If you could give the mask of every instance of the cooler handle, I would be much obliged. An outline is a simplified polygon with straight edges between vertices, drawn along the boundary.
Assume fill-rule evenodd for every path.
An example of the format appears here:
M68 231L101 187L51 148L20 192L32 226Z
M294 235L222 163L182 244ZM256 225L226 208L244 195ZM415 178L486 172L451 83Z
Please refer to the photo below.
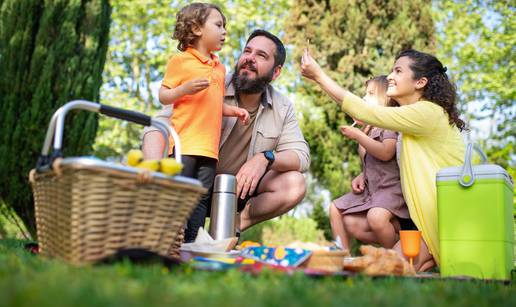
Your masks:
M469 187L474 184L475 178L473 171L472 163L471 158L472 160L472 153L474 149L482 158L482 164L487 164L487 157L480 147L476 144L468 143L466 150L464 163L459 180L460 185L464 187Z

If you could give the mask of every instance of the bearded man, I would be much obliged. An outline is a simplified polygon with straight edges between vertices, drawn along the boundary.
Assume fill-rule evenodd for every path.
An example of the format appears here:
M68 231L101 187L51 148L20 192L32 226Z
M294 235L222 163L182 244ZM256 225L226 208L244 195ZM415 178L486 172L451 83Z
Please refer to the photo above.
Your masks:
M283 43L274 35L264 30L255 30L249 37L245 47L237 62L234 73L226 81L224 103L246 109L250 115L250 121L244 125L234 117L223 117L217 174L231 174L236 176L239 215L238 228L242 231L253 225L286 213L302 201L306 190L306 182L302 173L308 169L310 161L309 147L303 136L298 124L292 102L269 84L279 77L286 58L286 53ZM165 142L159 132L148 129L144 137L143 150L146 158L160 158ZM193 212L190 219L204 219L209 212L211 199L207 196ZM190 242L194 240L198 230L186 228L185 241ZM170 118L170 109L163 112L160 116ZM211 189L207 195L211 196Z

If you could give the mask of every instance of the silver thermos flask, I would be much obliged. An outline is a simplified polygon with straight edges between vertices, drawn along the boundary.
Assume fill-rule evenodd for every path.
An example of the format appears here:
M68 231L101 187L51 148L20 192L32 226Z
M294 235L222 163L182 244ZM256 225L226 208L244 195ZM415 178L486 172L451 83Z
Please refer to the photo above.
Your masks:
M215 177L211 205L211 215L209 233L213 239L218 240L236 236L236 217L237 207L236 184L236 180L235 176L226 174L220 174Z

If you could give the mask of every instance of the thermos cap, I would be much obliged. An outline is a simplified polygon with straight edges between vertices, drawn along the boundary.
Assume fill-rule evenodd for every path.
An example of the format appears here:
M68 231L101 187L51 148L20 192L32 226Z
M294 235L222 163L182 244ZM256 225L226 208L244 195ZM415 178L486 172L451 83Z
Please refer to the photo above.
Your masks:
M215 177L213 192L223 192L236 194L236 177L232 175L226 174L220 174Z

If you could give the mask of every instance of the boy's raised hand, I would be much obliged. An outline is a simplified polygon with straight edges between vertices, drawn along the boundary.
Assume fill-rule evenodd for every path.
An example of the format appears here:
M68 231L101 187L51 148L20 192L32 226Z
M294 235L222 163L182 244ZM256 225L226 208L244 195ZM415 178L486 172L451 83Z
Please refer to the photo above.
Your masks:
M190 80L182 85L182 89L184 93L184 95L191 95L196 93L207 88L209 85L209 80L206 78L202 78L198 79Z
M237 108L235 111L235 116L243 123L241 124L247 125L249 121L250 116L248 111L246 109L242 108Z
M320 76L322 72L321 68L318 63L314 60L309 51L308 48L305 48L301 60L301 74L305 77L312 80L316 81L316 79Z

